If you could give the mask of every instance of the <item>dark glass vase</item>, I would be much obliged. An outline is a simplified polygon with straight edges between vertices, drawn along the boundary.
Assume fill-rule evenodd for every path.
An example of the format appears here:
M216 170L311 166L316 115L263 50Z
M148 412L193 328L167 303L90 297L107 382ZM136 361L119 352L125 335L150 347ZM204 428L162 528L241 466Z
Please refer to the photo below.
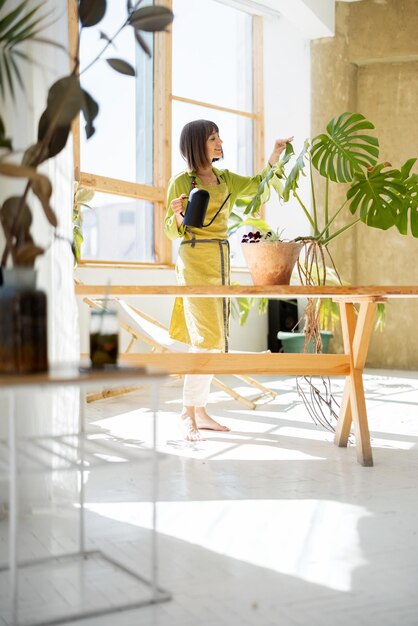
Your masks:
M46 295L43 291L36 289L36 275L32 268L15 268L10 270L3 270L3 284L0 288L0 373L27 373L44 372L48 370L47 346L47 300Z

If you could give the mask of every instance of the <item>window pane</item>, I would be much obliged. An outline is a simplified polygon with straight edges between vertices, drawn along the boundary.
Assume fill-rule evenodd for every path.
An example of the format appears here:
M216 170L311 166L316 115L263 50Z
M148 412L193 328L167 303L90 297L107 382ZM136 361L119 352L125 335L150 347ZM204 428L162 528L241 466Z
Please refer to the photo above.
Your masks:
M153 61L147 57L135 40L133 28L125 26L115 41L117 48L109 46L103 57L81 76L82 85L99 104L100 110L95 122L96 132L89 140L85 139L83 119L81 115L81 171L118 179L148 184L152 184L153 144ZM108 0L105 18L100 23L100 28L87 28L82 30L80 54L82 71L96 57L106 44L100 37L100 30L111 37L127 18L126 3L119 0ZM104 59L113 57L122 58L136 68L137 77L122 75L113 70ZM152 33L142 33L151 49L153 42ZM143 5L152 4L144 1Z
M154 261L153 252L154 245L153 238L153 219L154 207L152 203L146 201L100 193L96 192L89 209L83 208L83 217L82 232L84 239L81 250L81 259L86 260L106 260L117 261L150 262Z
M173 94L179 96L240 110L252 111L252 17L246 13L224 5L214 0L173 0L174 19L172 28L173 32Z
M242 175L252 175L252 158L253 154L252 143L253 121L249 118L225 112L180 102L173 101L172 110L173 131L172 152L172 173L177 174L185 169L185 163L180 154L179 147L179 139L182 128L186 123L198 119L207 119L215 122L219 129L220 136L223 142L224 159L214 163L215 167L222 169L228 169Z

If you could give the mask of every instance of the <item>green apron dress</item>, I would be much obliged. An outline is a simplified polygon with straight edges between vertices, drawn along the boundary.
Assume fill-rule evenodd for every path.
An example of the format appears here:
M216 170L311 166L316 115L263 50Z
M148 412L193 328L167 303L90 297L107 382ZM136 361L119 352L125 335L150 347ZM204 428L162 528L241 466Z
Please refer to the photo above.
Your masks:
M178 285L230 285L230 275L229 244L226 238L228 219L230 211L228 199L212 224L206 228L187 228L183 241L180 246L176 268ZM228 347L230 304L229 299L221 298L189 298L176 298L170 328L170 337L200 348L227 351ZM199 188L205 189L211 194L204 224L208 224L229 194L225 181L219 184L207 186L199 184ZM225 238L217 238L222 233Z
M219 184L204 186L194 172L184 172L174 177L170 182L167 197L167 210L164 226L165 233L172 240L182 236L176 267L177 283L183 285L197 286L230 284L230 268L228 236L228 219L236 198L251 198L255 194L262 179L271 168L268 164L261 173L251 177L244 177L226 170L213 169ZM199 348L228 351L228 345L230 302L228 298L176 298L170 325L170 337ZM189 195L193 178L197 178L197 187L208 190L210 198L204 223L208 225L230 193L229 198L217 216L207 228L190 228L183 225L178 226L170 205L172 200L183 194Z

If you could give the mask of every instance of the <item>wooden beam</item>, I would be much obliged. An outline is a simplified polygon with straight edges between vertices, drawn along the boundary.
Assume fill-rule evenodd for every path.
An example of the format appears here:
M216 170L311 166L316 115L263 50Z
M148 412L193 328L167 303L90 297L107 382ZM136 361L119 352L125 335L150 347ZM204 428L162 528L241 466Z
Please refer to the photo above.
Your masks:
M166 236L163 229L166 210L166 197L168 184L171 174L172 122L171 103L172 79L172 36L171 31L155 32L154 37L155 46L154 51L154 90L153 94L154 112L154 184L163 190L163 199L155 204L154 217L154 244L155 262L160 263L172 263L172 243ZM159 4L172 10L172 0L159 0Z
M177 101L189 104L200 106L211 109L230 113L253 119L256 117L256 113L231 108L213 104L206 102L178 96L172 95L171 98L173 101Z
M264 74L263 70L264 64L264 56L263 51L264 47L263 34L263 19L259 16L253 16L253 98L253 108L255 115L253 126L254 171L259 173L266 164L265 156L264 135ZM264 206L261 214L264 218Z
M344 376L350 373L349 359L348 355L337 355L257 353L231 353L227 354L211 353L165 353L120 354L120 362L131 365L158 368L172 374L261 374L307 376Z
M376 298L384 297L389 299L398 298L418 298L418 286L359 286L355 287L339 286L322 286L318 287L306 286L244 286L240 285L220 286L137 285L94 285L76 284L75 289L76 295L103 295L106 291L109 295L118 296L172 296L195 297L263 297L278 298L313 297L318 298L329 297L337 299L347 296L353 301L362 300L366 297L373 301Z
M80 172L79 177L80 184L83 188L92 189L98 192L112 194L155 202L163 202L165 199L165 191L163 188L120 180L84 172Z

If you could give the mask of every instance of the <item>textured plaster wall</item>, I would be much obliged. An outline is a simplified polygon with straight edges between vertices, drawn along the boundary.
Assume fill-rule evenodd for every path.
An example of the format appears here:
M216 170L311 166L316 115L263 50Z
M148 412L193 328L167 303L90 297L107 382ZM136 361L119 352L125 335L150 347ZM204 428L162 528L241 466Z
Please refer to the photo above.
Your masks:
M314 134L322 130L332 117L345 111L359 111L375 124L380 144L380 161L388 160L395 166L401 165L408 157L418 157L418 2L414 0L365 0L355 3L336 2L336 37L317 40L312 43L312 130ZM418 240L409 235L405 237L394 230L384 231L370 228L360 224L344 234L332 248L334 259L343 277L355 284L418 284ZM373 335L367 365L374 367L409 369L418 369L418 335L416 331L418 316L418 300L401 300L388 303L385 331ZM345 195L344 190L332 191L330 196L334 206L339 206ZM338 225L348 221L345 216Z

